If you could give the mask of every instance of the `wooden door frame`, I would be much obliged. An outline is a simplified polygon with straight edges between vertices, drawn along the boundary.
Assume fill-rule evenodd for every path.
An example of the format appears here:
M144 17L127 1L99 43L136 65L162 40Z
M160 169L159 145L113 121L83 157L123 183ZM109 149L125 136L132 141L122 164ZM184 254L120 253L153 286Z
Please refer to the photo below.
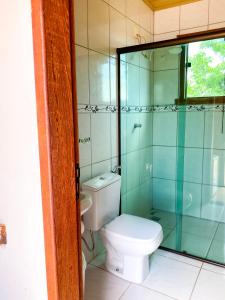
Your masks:
M79 201L75 201L79 196L79 184L76 180L76 166L79 162L78 151L78 131L75 68L75 56L73 5L73 0L31 0L32 8L32 18L35 72L36 93L40 163L44 231L48 300L75 300L82 299L82 270Z

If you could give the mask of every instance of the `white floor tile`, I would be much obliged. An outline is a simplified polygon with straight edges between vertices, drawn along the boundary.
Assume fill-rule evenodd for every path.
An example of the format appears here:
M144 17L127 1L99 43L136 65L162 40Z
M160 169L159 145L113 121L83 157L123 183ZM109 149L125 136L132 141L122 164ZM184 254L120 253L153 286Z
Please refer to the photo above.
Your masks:
M206 263L204 263L202 268L206 270L207 270L217 273L224 274L225 276L225 267L220 267L212 264Z
M166 257L177 260L181 262L189 264L200 268L202 266L202 262L198 260L183 256L184 255L181 255L167 251L166 251L159 249L156 251L156 255L160 255Z
M220 274L212 272L205 270L201 270L200 274L197 281L191 300L214 300L212 299L219 300L224 300L225 298L225 275Z
M121 300L161 300L168 300L175 299L159 293L143 287L135 285L132 284L127 290L124 294L120 299Z
M149 288L180 300L187 300L189 299L198 275L200 270L199 268L176 260L161 256L157 255L153 255L150 265L150 273L149 275L142 285Z
M128 287L129 286L129 282L123 280L105 271L90 265L89 265L86 271L85 280L85 295L84 299L87 300L118 300Z

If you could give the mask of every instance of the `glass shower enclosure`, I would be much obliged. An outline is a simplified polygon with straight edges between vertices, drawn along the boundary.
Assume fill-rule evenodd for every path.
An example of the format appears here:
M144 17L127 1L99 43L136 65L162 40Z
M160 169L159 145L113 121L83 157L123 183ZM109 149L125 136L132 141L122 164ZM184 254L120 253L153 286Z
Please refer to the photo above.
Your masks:
M225 80L225 32L219 31L212 34L204 34L167 41L147 44L118 49L119 63L118 67L119 79L118 85L119 99L119 121L120 159L122 180L121 197L121 212L139 216L159 222L163 226L164 238L161 246L167 249L214 262L220 264L225 264L225 126L224 122Z

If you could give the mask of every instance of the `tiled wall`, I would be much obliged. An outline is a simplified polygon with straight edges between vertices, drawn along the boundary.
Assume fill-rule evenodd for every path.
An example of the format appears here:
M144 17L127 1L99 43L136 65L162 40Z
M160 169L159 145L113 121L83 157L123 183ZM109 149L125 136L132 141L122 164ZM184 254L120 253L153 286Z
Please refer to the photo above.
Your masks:
M154 113L153 120L153 189L154 207L170 211L175 211L176 187L176 182L175 178L177 170L176 167L177 153L181 153L177 147L178 128L181 121L186 119L186 124L184 158L184 186L183 208L185 214L208 219L225 221L225 206L224 202L225 196L225 169L224 165L225 155L225 146L224 144L225 136L222 130L222 112L203 111L193 112L184 113L170 112L164 112ZM154 18L154 41L175 38L178 34L182 34L201 31L223 27L225 27L225 0L203 0L198 2L164 10L155 13ZM169 94L163 102L166 104L170 103L170 95L174 99L176 83L172 89L168 87Z
M152 112L145 112L139 108L146 106L150 106L153 102L153 61L147 52L136 52L121 56L122 60L121 65L126 65L127 74L125 83L124 79L121 80L121 94L127 94L127 97L122 101L122 105L131 109L121 113L121 140L122 158L121 162L122 168L122 212L133 214L140 216L146 216L149 212L152 206L152 116ZM141 126L135 129L135 124Z
M80 155L81 177L81 183L90 178L111 170L114 166L118 164L118 153L117 106L118 102L117 95L117 73L116 48L135 44L153 41L153 12L146 6L142 0L75 0L76 34L76 59L79 120ZM124 64L124 79L126 80L127 67L132 70L134 77L139 69L139 61L138 64L130 58L130 65ZM124 92L124 100L126 97L126 93L133 95L137 94L139 100L139 90L132 85L133 78L129 78L129 87ZM101 244L96 234L97 244L95 251L91 253L86 252L86 258L89 260L101 250ZM146 74L145 69L144 67L140 73L140 78L144 78Z
M164 40L172 38L176 38L177 34L183 34L202 31L216 28L225 27L225 0L202 0L195 3L190 4L182 5L178 7L167 9L155 12L154 17L154 41Z
M153 12L140 0L75 0L77 84L79 109L79 127L81 178L82 182L94 176L112 169L118 163L118 153L117 108L117 101L116 48L141 43L153 41L153 33L155 41L174 38L179 34L221 27L225 27L225 0L206 0L161 11L155 13L153 22ZM141 162L140 158L145 161L144 166L151 164L151 153L155 153L155 158L163 153L170 158L163 161L158 157L158 166L153 170L154 182L159 188L155 189L154 196L165 205L165 195L169 196L172 201L165 209L174 210L175 186L170 184L174 181L175 170L171 164L171 159L176 159L174 149L177 142L177 113L162 113L154 116L154 127L158 134L153 136L154 151L151 143L144 147L136 148L135 143L140 143L141 135L145 141L148 133L147 128L147 122L153 119L151 113L148 113L150 117L146 118L147 114L139 113L135 116L137 122L142 122L143 128L135 131L137 138L129 140L128 149L124 149L123 158L131 161L131 169L122 171L132 175L134 170L136 175L131 179L137 182L139 177L139 186L133 188L132 183L126 182L123 195L130 193L131 189L127 187L127 183L133 190L131 199L138 196L142 175L145 169L140 169ZM126 88L123 92L122 99L128 99L128 104L137 103L137 98L140 105L145 105L150 100L144 96L150 91L144 89L147 81L151 80L152 75L142 63L143 55L138 58L130 56L123 66L123 79L127 81ZM192 175L191 165L186 161L186 189L194 191L195 197L194 205L189 212L191 214L204 216L204 212L199 210L201 206L209 207L215 204L210 195L220 195L222 190L207 185L212 179L205 180L199 171ZM194 126L194 133L198 138L193 138L192 130L188 133L189 147L186 153L186 160L191 161L192 154L199 158L199 162L214 152L217 157L223 157L223 150L203 150L203 144L208 137L205 137L204 142L198 139L207 126L212 126L206 120L209 112L202 112L199 120L196 113L192 112L187 115L187 121L193 125L197 123L198 131ZM177 80L175 66L166 68L162 62L155 66L155 79L160 85L169 84L165 79L166 72L170 72L170 76ZM172 100L165 96L156 86L154 91L158 104L162 104L165 100L169 102ZM123 127L128 129L128 136L134 122L125 117ZM167 87L173 98L177 93L176 84L171 84ZM200 194L206 194L205 199L209 199L210 206L199 204L202 200ZM102 247L98 241L96 251L90 255L86 255L89 261ZM201 181L206 185L205 189L199 190ZM159 176L160 163L165 173ZM143 149L147 149L145 155L140 154ZM199 163L199 167L193 166L199 170L203 170ZM134 84L138 78L138 89ZM162 175L167 180L160 181ZM131 74L130 79L126 74ZM211 192L206 193L206 188ZM149 169L145 170L149 175ZM144 188L142 193L146 195Z

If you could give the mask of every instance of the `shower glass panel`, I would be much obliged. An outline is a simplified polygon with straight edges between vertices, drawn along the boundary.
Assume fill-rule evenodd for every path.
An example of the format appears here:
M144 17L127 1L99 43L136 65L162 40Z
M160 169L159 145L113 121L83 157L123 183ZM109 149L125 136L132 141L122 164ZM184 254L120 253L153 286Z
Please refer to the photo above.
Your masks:
M145 50L133 51L132 47L128 48L131 52L123 50L119 56L119 70L120 80L119 84L120 106L120 155L122 178L121 201L121 212L139 216L159 222L163 226L164 238L162 247L225 265L225 130L224 126L225 76L225 42L223 37L209 40L191 42L184 44L178 43L171 46L161 45L158 49L155 43L149 45L149 49L139 46Z

